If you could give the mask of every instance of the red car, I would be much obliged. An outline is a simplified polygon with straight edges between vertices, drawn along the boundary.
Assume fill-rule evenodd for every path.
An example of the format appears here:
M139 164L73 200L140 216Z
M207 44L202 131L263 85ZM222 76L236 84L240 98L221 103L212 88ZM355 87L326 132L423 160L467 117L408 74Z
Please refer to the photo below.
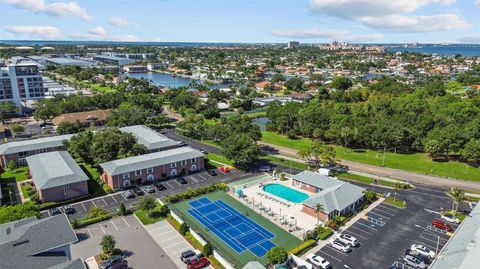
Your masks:
M218 168L218 170L225 174L230 172L232 170L227 166L220 166L222 167Z
M209 260L205 257L200 257L202 258L197 258L189 260L188 264L187 265L187 269L197 269L202 268L208 265L209 264Z
M452 231L453 231L452 227L446 222L442 220L437 219L433 219L435 220L432 220L432 225L436 227L437 228L451 232Z

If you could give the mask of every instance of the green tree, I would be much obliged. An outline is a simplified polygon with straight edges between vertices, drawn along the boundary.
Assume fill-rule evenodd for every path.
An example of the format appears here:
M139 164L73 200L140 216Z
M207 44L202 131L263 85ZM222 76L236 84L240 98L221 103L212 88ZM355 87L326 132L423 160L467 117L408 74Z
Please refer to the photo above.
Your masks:
M33 217L40 218L40 214L37 207L32 203L31 202L27 202L27 203L20 204L9 206L10 205L5 205L0 207L0 224L14 221L30 217Z
M94 218L102 216L106 214L106 213L105 209L97 207L91 207L88 214L88 218Z
M121 203L119 207L119 215L121 216L125 216L127 214L127 210L124 203Z
M315 212L317 215L317 225L319 224L320 220L320 212L321 214L324 210L324 206L322 204L318 203L316 204L315 205Z
M301 149L298 153L299 156L309 161L314 167L314 169L317 169L324 165L334 164L336 155L335 151L332 146L324 144L323 142L319 142L317 141L310 145L306 148Z
M3 120L5 117L10 116L16 113L18 113L18 109L14 102L7 101L3 101L1 102L0 103L0 120Z
M16 161L10 160L7 164L7 168L9 171L13 171L18 168L16 163L14 162Z
M222 141L222 153L225 157L234 161L234 163L243 166L245 166L251 163L259 157L260 151L259 147L253 139L248 136L244 134L232 134Z
M211 244L207 242L203 247L203 252L201 252L205 255L204 256L208 257L213 254L213 249Z
M151 217L151 213L157 206L157 202L155 198L152 196L148 195L143 197L139 200L139 201L137 205L138 209L145 211L149 217Z
M480 139L472 139L468 142L467 142L461 152L461 155L462 159L470 163L480 163Z
M103 253L108 255L109 254L112 252L116 245L116 241L114 237L111 235L104 235L101 240L100 244Z
M341 91L345 91L349 89L349 88L353 86L353 84L350 78L341 76L337 76L339 77L335 77L329 86L334 89Z
M189 229L188 225L184 222L180 225L179 230L180 234L184 236L186 235L186 234L189 230Z
M297 77L295 77L286 81L284 85L288 90L297 92L299 91L303 91L303 88L304 84L302 79Z
M16 134L21 133L26 129L21 125L19 124L11 124L10 126L10 130Z
M274 247L269 250L266 255L271 264L279 264L285 262L288 257L288 253L287 252L284 248L280 247L276 246L278 247Z
M458 209L459 204L463 202L465 198L465 192L462 190L456 188L452 188L448 193L448 194L452 199L453 202L452 209L454 211L454 215L455 215Z

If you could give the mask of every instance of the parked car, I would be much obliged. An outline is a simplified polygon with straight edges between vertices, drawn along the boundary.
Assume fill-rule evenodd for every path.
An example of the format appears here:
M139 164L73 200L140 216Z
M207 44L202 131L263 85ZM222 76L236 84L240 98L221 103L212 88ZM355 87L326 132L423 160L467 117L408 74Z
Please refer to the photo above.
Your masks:
M114 269L127 268L128 266L128 262L121 256L113 256L113 257L101 263L98 268L101 269Z
M310 255L307 255L306 260L311 263L315 266L322 269L333 269L332 265L325 259L323 257L316 255L312 254L308 254Z
M351 247L348 244L344 243L341 241L334 238L330 240L328 244L332 247L336 249L345 253L346 253L351 251Z
M409 249L408 248L405 252L405 255L410 255L415 257L421 260L426 264L430 264L432 261L429 257L416 251Z
M180 259L185 263L186 263L192 258L196 256L196 253L195 252L191 250L187 250L187 251L181 253Z
M232 170L227 166L220 166L222 167L218 168L219 171L223 173L228 173Z
M213 168L212 170L208 170L207 173L211 176L217 176L218 174Z
M143 190L139 187L135 187L133 190L133 191L136 195L141 196L145 194Z
M197 269L205 267L209 264L209 260L205 257L202 257L198 258L190 259L187 265L187 269Z
M154 190L153 186L149 185L145 185L147 186L144 186L144 190L148 193L153 193L155 192L155 188Z
M438 219L434 219L433 221L432 219L432 225L436 227L437 228L448 231L453 231L452 227L446 222L442 220Z
M135 198L136 196L132 190L128 190L123 192L123 196L128 199Z
M76 212L76 210L72 207L69 205L65 205L62 207L63 211L64 212L69 215L71 214L75 214Z
M393 265L388 268L390 269L404 269L396 265Z
M184 179L186 178L184 178L180 176L180 177L177 178L177 181L181 184L188 184L188 182Z
M350 235L346 234L341 234L336 237L336 238L344 243L349 245L353 247L356 247L360 245L360 244L356 238Z
M62 213L60 209L56 207L54 208L49 209L49 213L51 217L52 216L57 215Z
M413 245L409 248L412 250L429 257L432 259L436 258L435 257L435 252L431 250L425 246L418 244L411 244Z
M158 191L162 191L167 189L164 185L160 183L156 183L155 186L156 187Z
M441 219L445 221L457 224L461 223L460 222L460 220L452 214L443 214L445 215L441 215Z
M426 266L424 262L417 258L413 256L409 255L405 255L403 259L404 262L409 266L414 267L412 268L422 269L426 268Z
M263 166L259 168L259 172L270 172L272 171L272 167L270 166Z

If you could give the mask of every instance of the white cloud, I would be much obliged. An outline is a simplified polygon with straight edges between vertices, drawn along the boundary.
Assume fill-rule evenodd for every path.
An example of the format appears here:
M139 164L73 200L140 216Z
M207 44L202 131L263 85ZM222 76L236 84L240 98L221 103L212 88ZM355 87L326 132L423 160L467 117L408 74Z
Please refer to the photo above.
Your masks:
M480 7L480 0L476 0L475 3L476 6Z
M86 9L82 8L80 5L75 2L61 2L45 3L45 0L0 0L0 3L12 5L18 8L28 10L37 13L42 13L50 16L59 17L75 17L89 22L93 18L87 13Z
M112 38L113 41L130 42L136 42L141 41L138 37L131 35L125 35L123 36L117 36Z
M7 32L17 35L25 36L31 38L49 39L49 40L62 38L61 32L58 28L50 26L32 26L19 25L15 26L5 26L4 28Z
M106 30L103 28L99 26L96 27L89 30L90 35L91 34L101 36L106 36L107 34Z
M121 17L115 16L114 17L110 17L109 22L112 25L116 27L125 27L130 26L130 22L126 19Z
M480 44L480 35L473 35L471 36L459 37L457 41L461 43L474 44Z
M440 15L426 16L413 16L393 15L377 18L368 18L363 20L363 23L368 27L391 32L408 33L430 32L435 31L439 31L460 29L464 29L472 26L457 14L438 14Z
M470 27L470 24L457 14L443 14L424 16L410 14L421 8L431 4L450 5L456 2L453 0L355 0L310 0L310 8L313 13L319 15L323 15L336 17L348 20L358 21L367 27L379 30L392 32L411 33L462 29Z
M312 29L298 30L275 30L271 32L275 35L279 37L298 38L303 38L308 39L315 38L338 39L344 39L349 33L349 31L343 30L332 29L324 28L310 28Z

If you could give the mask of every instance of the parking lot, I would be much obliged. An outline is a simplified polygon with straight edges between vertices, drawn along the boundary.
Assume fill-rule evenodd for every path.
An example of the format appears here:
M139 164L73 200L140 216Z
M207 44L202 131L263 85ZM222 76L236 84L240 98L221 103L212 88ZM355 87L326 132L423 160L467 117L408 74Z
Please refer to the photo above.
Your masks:
M229 173L225 174L215 169L217 176L210 175L207 171L203 171L193 174L185 176L184 177L188 184L182 184L176 179L159 182L166 187L166 190L160 191L156 189L154 193L148 194L144 191L145 195L151 195L160 199L166 196L182 192L188 188L193 189L212 184L216 182L228 182L245 177L250 175L238 170L233 170ZM92 207L98 207L103 208L109 211L118 209L121 202L128 208L134 205L142 196L138 196L129 199L124 196L122 191L112 194L92 199L81 202L69 204L75 209L76 213L71 215L68 215L70 219L76 218L78 219L86 217L89 211ZM43 211L42 214L45 217L49 215L49 211Z
M431 223L434 218L440 218L440 210L451 208L451 199L445 195L444 191L420 187L414 190L399 191L396 198L407 200L408 204L407 208L401 209L385 203L380 204L368 213L366 217L359 220L342 233L356 237L361 245L348 253L344 253L328 245L320 249L316 254L326 259L336 268L388 268L395 263L402 268L410 268L403 264L403 256L406 250L413 244L421 244L435 251L440 251L450 237L445 231L432 227ZM392 190L376 187L376 191L390 192ZM457 229L458 225L452 224L453 229Z
M124 251L130 268L158 268L159 264L163 268L170 269L177 268L165 253L150 236L137 219L132 215L121 217L96 224L91 225L85 228L75 230L79 241L73 244L71 248L72 258L81 258L84 260L101 252L100 242L102 237L107 234L113 235L117 243L116 246Z

